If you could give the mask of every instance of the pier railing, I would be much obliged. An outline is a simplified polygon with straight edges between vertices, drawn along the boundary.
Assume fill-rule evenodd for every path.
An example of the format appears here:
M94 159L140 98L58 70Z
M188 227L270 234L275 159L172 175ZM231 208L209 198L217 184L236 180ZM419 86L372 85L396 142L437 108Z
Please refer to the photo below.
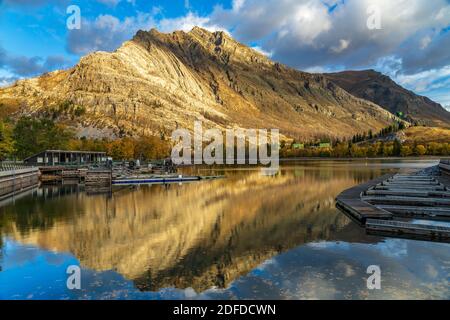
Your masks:
M2 166L2 170L0 170L0 200L2 199L16 194L38 185L39 179L39 172L38 168L27 166L22 167L17 165L5 165L7 166Z
M7 171L14 171L24 169L32 168L32 166L19 162L0 161L0 172Z

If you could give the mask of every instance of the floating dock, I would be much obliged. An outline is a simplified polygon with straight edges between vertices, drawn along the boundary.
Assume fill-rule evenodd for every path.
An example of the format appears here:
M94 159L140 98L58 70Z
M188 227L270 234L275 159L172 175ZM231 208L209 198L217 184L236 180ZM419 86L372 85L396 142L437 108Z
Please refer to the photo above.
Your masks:
M390 174L357 186L342 192L336 199L336 206L351 218L366 229L366 233L373 234L416 238L437 241L450 242L450 191L449 187L450 177L450 164L446 161L441 161L440 165L419 171L397 174Z
M450 228L445 226L421 224L417 223L409 223L398 221L394 221L375 219L369 219L366 223L366 229L368 234L381 235L390 235L394 234L405 237L429 239L434 240L441 240L444 242L448 242L450 238Z
M129 185L152 184L165 184L186 182L190 182L204 180L216 179L223 178L223 176L181 176L183 175L173 176L174 175L167 176L161 175L163 176L146 176L138 177L140 176L114 179L112 181L112 185Z
M150 184L165 184L190 182L223 178L223 176L185 176L172 173L174 167L167 167L167 166L147 168L129 168L125 166L108 167L83 165L62 165L33 167L14 164L5 164L0 162L0 200L9 198L19 193L30 189L39 186L39 184L62 185L84 185L85 189L88 194L111 193L113 185L124 186ZM154 171L162 170L166 172L160 174L155 174Z

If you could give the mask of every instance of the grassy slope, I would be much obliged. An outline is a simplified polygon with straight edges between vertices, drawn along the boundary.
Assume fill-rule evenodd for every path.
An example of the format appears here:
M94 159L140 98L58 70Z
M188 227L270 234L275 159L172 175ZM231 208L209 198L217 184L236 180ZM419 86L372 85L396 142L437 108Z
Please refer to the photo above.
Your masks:
M450 129L441 128L435 127L411 127L403 131L406 139L406 143L415 143L413 142L422 143L436 142L443 143L450 143Z

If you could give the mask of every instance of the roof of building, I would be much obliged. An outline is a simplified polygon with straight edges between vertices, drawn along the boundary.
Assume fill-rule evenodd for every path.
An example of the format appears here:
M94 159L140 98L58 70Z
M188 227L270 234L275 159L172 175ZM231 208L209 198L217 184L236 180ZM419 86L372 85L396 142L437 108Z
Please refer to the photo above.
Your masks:
M97 154L106 155L106 152L98 151L83 151L65 150L44 150L40 152L39 152L28 157L23 160L25 161L32 158L44 153L63 153L82 154Z

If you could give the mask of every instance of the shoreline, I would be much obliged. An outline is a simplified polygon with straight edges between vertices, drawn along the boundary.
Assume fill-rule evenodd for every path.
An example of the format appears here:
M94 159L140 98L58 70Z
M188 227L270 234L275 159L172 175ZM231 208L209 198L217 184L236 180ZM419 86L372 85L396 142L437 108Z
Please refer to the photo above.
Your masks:
M331 161L363 162L372 161L386 161L390 160L397 161L401 160L414 161L435 161L439 162L441 159L445 159L448 157L432 156L426 156L424 157L385 157L363 158L344 158L322 157L303 157L281 158L279 160L281 164L281 162L308 161L320 161L324 162ZM210 165L210 167L225 166L252 166L265 167L259 164L255 165L246 163L244 164L235 164L229 165L225 164L216 164ZM177 167L185 167L205 166L205 164L181 164Z
M415 156L413 157L363 157L359 158L353 157L338 158L334 157L303 157L281 158L278 160L283 161L306 161L310 160L318 161L316 160L333 161L356 161L379 160L396 160L427 161L434 160L438 161L444 158L450 158L450 157L434 156L425 156L419 157Z

